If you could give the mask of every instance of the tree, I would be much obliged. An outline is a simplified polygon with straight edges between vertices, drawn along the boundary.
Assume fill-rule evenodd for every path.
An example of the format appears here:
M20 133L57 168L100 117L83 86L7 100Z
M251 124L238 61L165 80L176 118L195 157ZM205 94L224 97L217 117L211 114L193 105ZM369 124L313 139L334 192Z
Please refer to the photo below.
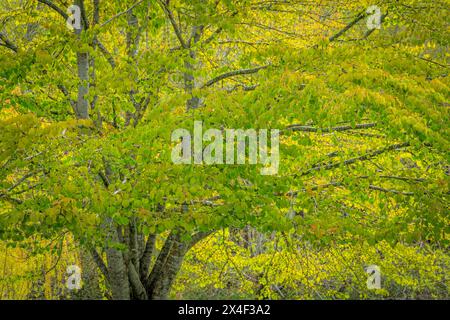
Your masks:
M66 28L67 10L55 1L24 1L12 18L8 1L4 6L6 20L0 37L5 55L2 59L2 76L8 88L18 88L14 99L23 109L1 121L1 167L2 183L0 197L4 208L1 217L2 238L18 241L36 233L48 239L68 230L91 255L109 285L113 299L165 299L189 249L214 231L229 227L242 228L250 224L262 231L295 231L328 242L336 233L355 232L371 240L402 234L414 221L418 226L412 237L445 241L447 195L441 188L449 183L437 162L445 161L446 145L444 110L427 115L423 110L404 110L402 103L362 91L351 92L353 104L344 111L321 105L330 90L312 79L305 87L296 71L304 67L296 59L311 65L311 49L337 63L329 68L352 68L339 65L348 53L343 47L347 40L368 41L374 34L363 28L367 2L339 5L327 0L322 8L302 1L283 2L279 1L123 1L119 4L77 0L81 15L81 27L74 32ZM205 126L217 128L282 128L281 167L278 176L260 176L260 166L178 166L171 163L171 132L178 128L193 129L194 120L202 120ZM401 201L408 213L399 225L395 219L385 219L371 232L367 231L363 216L343 221L340 210L360 210L349 207L348 192L352 192L352 201L374 202L379 210L391 210L391 200ZM403 25L402 15L411 11L427 11L420 6L431 6L432 2L422 1L401 8L389 2L384 3L386 25ZM430 163L431 171L405 171L406 177L392 174L402 166L412 170L418 160ZM417 155L400 165L391 154L412 147ZM380 157L389 174L379 174L377 166L365 166ZM24 25L36 30L32 40L23 37ZM328 36L315 32L329 25ZM385 130L383 138L373 129L381 126ZM349 142L344 138L347 133L359 135ZM415 54L412 48L402 48L402 54ZM372 109L360 107L377 100ZM424 175L428 175L426 184L417 184ZM377 192L376 200L367 196L367 192ZM352 32L363 36L355 40L349 36ZM165 239L158 253L157 239ZM445 100L438 94L429 99ZM1 97L11 100L9 91Z

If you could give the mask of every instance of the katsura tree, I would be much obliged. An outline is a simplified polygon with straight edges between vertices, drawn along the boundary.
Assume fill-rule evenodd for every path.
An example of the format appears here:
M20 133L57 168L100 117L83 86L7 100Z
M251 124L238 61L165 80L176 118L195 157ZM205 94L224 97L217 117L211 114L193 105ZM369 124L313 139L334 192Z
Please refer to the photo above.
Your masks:
M417 55L411 41L398 50L385 48L395 42L395 27L407 28L398 12L391 20L392 4L386 1L381 19L386 25L376 43L386 47L378 48L369 40L379 33L365 28L367 2L325 2L320 6L301 1L145 1L110 3L99 1L74 1L80 13L80 26L72 31L65 25L71 14L62 2L42 0L18 3L7 2L2 6L1 57L2 100L1 133L1 238L15 244L35 234L47 240L67 231L90 254L107 283L113 299L166 299L188 249L215 231L227 228L241 229L250 225L262 232L280 231L292 236L327 244L350 232L370 241L389 238L393 241L448 241L446 216L448 177L443 169L447 160L446 111L436 107L448 98L447 85L437 79L428 90L424 79L404 80L400 69L387 74L375 64L394 57L404 64L404 55ZM280 129L280 166L277 175L260 175L262 165L179 165L172 163L172 151L178 142L171 139L173 130L183 128L193 132L194 122L201 120L205 129ZM417 74L428 71L433 78L441 66L420 58ZM361 50L371 51L371 62L355 62ZM415 1L406 7L423 11L431 3ZM328 74L317 75L316 57L328 68ZM422 100L409 100L404 91L423 92ZM420 103L433 103L433 112L428 112ZM442 38L434 44L442 49ZM367 83L371 91L357 85ZM333 77L328 84L321 77Z

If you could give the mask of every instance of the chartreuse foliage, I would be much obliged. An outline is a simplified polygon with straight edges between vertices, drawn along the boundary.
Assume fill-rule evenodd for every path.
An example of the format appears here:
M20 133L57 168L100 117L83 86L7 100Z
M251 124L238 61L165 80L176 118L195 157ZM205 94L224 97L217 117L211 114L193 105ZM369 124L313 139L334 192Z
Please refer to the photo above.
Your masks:
M280 235L273 237L258 250L263 249L263 253L257 253L257 245L246 248L226 232L197 246L188 256L173 291L174 298L182 299L201 298L206 299L212 296L218 298L255 299L380 299L384 298L415 299L433 299L448 296L449 280L448 275L449 257L444 251L403 245L399 243L393 246L384 241L373 245L360 241L356 244L350 244L345 242L355 240L354 236L349 234L332 245L324 247L314 247L297 238L292 238ZM378 265L382 273L382 289L368 290L365 268L372 264Z
M442 28L446 16L440 11L421 10L414 16L424 24L418 30L410 20L417 5L429 6L431 1L406 1L402 11L395 3L382 3L388 14L383 29L359 40L366 29L361 22L337 41L329 41L349 12L357 13L372 3L361 1L336 5L326 2L331 12L336 9L338 15L327 24L321 22L327 14L312 4L298 4L311 18L298 19L299 10L287 10L285 3L259 7L248 1L222 1L217 9L212 1L173 1L173 9L183 13L182 26L207 25L206 40L219 28L219 36L182 49L164 11L151 3L150 9L136 8L135 14L142 21L140 54L134 56L126 34L133 31L124 16L83 31L79 37L68 30L58 14L48 8L37 10L30 3L13 14L6 4L0 17L14 17L14 24L5 24L7 34L20 34L20 28L37 26L38 36L29 40L16 36L18 50L0 49L0 238L5 244L30 250L30 237L50 248L48 241L69 233L70 243L92 248L114 248L126 253L131 251L124 241L111 241L108 225L123 230L137 223L141 236L159 235L156 249L162 249L162 241L172 230L183 230L183 241L198 232L217 231L190 252L172 294L176 297L200 297L204 288L210 297L275 298L323 298L448 297L449 200L449 86L445 61L448 38ZM260 175L261 165L173 165L171 132L182 127L192 132L195 121L203 121L203 128L281 129L279 174L268 176ZM78 52L88 52L92 61L89 93L90 119L76 120L73 106L80 83L76 70ZM364 267L373 263L381 267L385 286L377 292L366 289ZM227 72L258 66L265 67L247 77L231 77L208 86L207 81ZM128 1L103 6L102 15L109 18L134 4ZM186 110L186 101L193 97L202 97L198 108ZM99 46L93 40L101 40L112 53L114 64ZM147 109L137 109L137 102L147 102ZM189 89L186 83L191 75L194 85ZM8 270L8 277L24 274ZM44 260L58 253L46 252ZM25 297L22 288L16 294ZM254 233L249 239L247 228Z

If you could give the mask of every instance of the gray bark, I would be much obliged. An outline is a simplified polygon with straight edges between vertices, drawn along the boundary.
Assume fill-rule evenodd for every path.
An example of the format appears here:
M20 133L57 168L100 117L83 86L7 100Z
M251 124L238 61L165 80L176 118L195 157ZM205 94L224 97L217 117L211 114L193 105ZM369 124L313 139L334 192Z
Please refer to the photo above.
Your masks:
M199 232L192 237L190 241L181 241L181 233L173 230L165 242L165 243L157 259L150 275L147 281L147 287L148 298L152 300L162 300L167 299L173 283L181 267L184 258L189 249L201 240L208 236L211 232Z
M88 53L77 52L77 63L79 83L78 90L78 96L76 104L76 115L78 119L89 119L89 104L87 98L89 91L89 57Z
M80 250L80 257L82 273L83 286L79 295L81 299L92 300L98 300L102 299L102 296L99 284L99 275L94 261L90 254L84 250Z
M181 265L185 250L184 245L180 240L180 235L176 233L172 232L167 239L158 257L149 279L147 286L148 290L148 295L150 299L155 300L166 299L168 295L170 287Z
M130 300L130 291L128 273L124 257L122 252L115 248L110 248L106 249L106 253L108 264L108 268L109 282L112 294L112 298L115 300ZM119 238L117 230L111 227L110 234L110 241L114 243L120 243Z
M77 119L89 119L89 104L87 98L89 91L89 54L86 52L77 52L77 61L78 79L79 83L78 88L78 94L75 109ZM74 3L81 8L82 18L82 25L81 29L76 29L75 32L79 37L82 31L82 30L88 28L87 20L85 16L84 7L84 3L82 0L78 0Z
M128 267L128 274L130 283L133 290L133 297L139 300L147 300L148 298L146 290L139 276L133 263L130 263Z
M143 279L147 279L151 262L152 257L156 240L156 235L153 234L148 237L144 250L140 259L140 278Z
M183 76L184 78L184 84L185 92L189 94L191 97L186 104L186 110L193 109L197 109L200 105L200 98L193 95L193 92L195 81L193 74L194 70L194 65L187 60L184 65L187 72L184 72ZM192 29L192 33L188 43L189 48L189 55L191 59L195 60L196 55L195 51L191 49L192 43L195 44L199 41L203 32L203 26L194 26Z

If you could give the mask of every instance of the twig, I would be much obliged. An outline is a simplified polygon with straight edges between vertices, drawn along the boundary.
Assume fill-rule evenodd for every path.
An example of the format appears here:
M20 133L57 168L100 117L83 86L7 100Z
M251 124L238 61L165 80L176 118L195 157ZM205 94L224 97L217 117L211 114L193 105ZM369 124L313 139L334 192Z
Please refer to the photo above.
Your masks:
M359 157L352 158L344 161L342 162L331 163L327 165L319 165L309 169L301 174L301 176L307 175L308 174L314 171L325 170L329 170L338 167L342 165L347 165L352 164L358 161L363 161L368 160L376 156L389 151L410 146L409 142L404 142L406 143L395 144L382 149L375 150L368 153Z
M106 25L115 19L125 14L126 14L132 10L137 6L143 2L143 0L140 0L124 11L117 14L112 17L101 24L99 27L100 28L104 27Z
M332 132L336 131L337 132L349 130L360 129L364 129L371 128L377 126L377 123L367 123L363 124L358 124L354 126L347 125L345 126L340 126L329 128L319 128L311 126L306 126L294 124L287 127L286 130L294 131L311 132Z

